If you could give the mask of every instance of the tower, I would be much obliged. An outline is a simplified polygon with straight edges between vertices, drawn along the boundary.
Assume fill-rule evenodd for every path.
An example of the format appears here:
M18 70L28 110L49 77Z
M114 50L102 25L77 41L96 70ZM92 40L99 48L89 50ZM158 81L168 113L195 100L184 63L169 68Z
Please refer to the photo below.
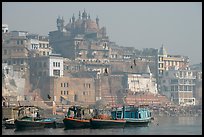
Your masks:
M96 22L98 29L99 27L99 19L97 15Z
M81 19L81 12L79 10L79 19Z
M72 20L73 24L75 21L75 17L73 13Z
M87 14L84 8L84 12L82 14L82 19L85 20L87 19Z

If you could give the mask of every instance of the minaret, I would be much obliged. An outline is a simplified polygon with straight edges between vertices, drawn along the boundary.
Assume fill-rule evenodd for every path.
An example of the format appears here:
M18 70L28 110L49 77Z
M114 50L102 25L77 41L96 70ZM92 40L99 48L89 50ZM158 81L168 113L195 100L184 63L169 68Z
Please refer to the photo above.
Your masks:
M64 25L64 21L63 16L61 20L59 15L58 17L57 21L57 25L58 31L63 31Z
M84 8L84 12L82 14L82 19L85 20L87 19L87 14Z
M89 12L88 19L90 19L90 14Z
M60 30L61 22L60 16L59 15L56 22L57 24L58 32Z
M72 20L73 24L75 22L75 18L73 13Z
M99 27L99 19L97 15L96 22L98 29Z
M81 19L81 12L79 10L79 19Z

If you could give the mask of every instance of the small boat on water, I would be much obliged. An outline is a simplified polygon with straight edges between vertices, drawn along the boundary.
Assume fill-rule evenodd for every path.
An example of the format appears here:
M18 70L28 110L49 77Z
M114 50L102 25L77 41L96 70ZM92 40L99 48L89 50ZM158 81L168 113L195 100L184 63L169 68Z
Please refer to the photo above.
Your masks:
M14 119L8 119L7 121L6 119L4 125L6 129L14 129L15 128Z
M97 119L94 118L90 119L91 128L124 128L125 126L126 121L122 119L115 120L111 119Z
M114 108L111 113L111 116L116 119L122 119L126 120L126 126L132 126L130 125L137 126L148 126L152 119L150 110L146 107L144 107L138 106L140 107L132 106L124 106L121 108Z
M80 119L75 118L65 117L63 120L65 128L65 129L69 129L82 128L90 128L90 120Z
M84 116L84 109L86 109L80 106L73 106L69 108L67 114L67 115L63 120L64 125L65 129L69 129L84 128L90 128L90 120L88 119L86 119L82 116ZM71 113L73 112L74 114L72 115Z
M53 118L38 118L26 116L25 117L18 119L17 119L14 121L15 127L17 130L21 129L19 130L24 129L36 129L50 127L54 127L55 125L55 119Z

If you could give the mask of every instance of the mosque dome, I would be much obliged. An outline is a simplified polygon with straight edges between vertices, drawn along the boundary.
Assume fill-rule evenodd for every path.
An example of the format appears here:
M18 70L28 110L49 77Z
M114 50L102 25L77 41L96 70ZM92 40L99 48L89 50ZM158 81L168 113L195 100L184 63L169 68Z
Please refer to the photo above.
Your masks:
M86 21L87 25L87 29L93 30L97 30L98 28L96 22L92 20L88 20Z
M68 23L65 27L66 30L70 30L72 26L71 27L71 23Z

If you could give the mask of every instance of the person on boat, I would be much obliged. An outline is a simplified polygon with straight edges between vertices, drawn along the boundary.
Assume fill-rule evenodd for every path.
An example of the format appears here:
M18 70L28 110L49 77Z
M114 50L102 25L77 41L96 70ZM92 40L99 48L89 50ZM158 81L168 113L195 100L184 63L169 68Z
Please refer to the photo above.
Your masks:
M37 111L36 117L39 118L40 116L39 111Z
M81 118L81 110L79 109L77 109L77 118Z
M70 117L71 111L70 113L70 109L68 109L67 116L68 117Z

